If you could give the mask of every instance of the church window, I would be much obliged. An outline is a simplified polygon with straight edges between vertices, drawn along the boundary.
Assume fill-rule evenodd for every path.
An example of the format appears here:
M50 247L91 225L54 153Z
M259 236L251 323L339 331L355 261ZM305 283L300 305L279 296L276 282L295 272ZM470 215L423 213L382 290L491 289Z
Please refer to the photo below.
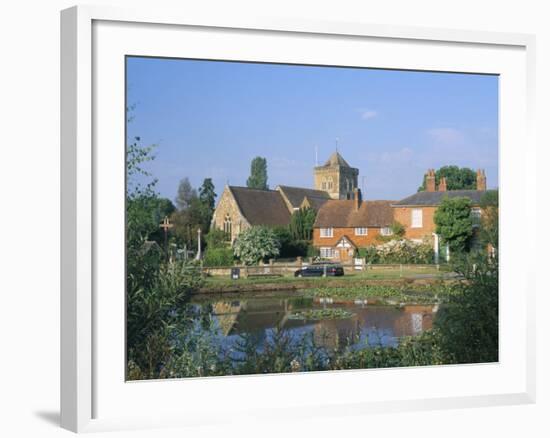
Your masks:
M321 186L322 190L327 190L327 183L326 178L323 178L323 180Z
M228 213L226 215L223 224L223 232L224 230L226 240L231 240L232 236L232 222L231 218Z
M332 190L333 188L333 179L332 177L328 177L328 181L327 186L328 190Z

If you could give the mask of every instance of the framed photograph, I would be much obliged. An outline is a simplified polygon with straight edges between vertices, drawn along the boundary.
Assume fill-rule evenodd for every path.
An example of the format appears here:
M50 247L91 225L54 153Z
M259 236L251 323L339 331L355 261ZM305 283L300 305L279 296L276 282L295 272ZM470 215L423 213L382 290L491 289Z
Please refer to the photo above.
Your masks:
M532 136L534 81L534 37L527 35L295 20L209 17L95 7L75 7L61 12L62 155L61 426L77 432L227 422L235 418L356 414L535 402L533 272L523 254L535 245L535 234L528 231L535 218L535 146Z

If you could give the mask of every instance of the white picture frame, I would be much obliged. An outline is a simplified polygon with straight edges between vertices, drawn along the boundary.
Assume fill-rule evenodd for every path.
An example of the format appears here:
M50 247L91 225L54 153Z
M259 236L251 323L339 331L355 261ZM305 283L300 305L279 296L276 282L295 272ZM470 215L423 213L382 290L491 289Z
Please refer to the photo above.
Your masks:
M536 207L521 208L506 201L513 198L531 206L536 206L535 162L536 148L533 136L535 38L529 35L301 20L247 17L231 21L215 15L203 16L158 10L129 10L107 7L79 6L62 11L61 16L61 378L61 426L76 432L198 424L229 421L235 417L302 417L445 408L528 403L535 402L534 273L516 249L535 246L534 233L517 238L507 231L534 220ZM515 266L514 273L501 269L501 347L503 357L498 364L473 365L384 370L357 370L303 375L252 376L141 382L122 382L124 363L120 363L124 310L119 299L124 296L124 259L120 260L120 238L124 233L124 216L120 217L123 166L124 132L121 101L121 54L241 59L231 41L243 43L241 49L250 51L243 59L326 64L501 74L500 131L501 240L503 249L501 266ZM225 394L241 393L231 409L225 410L207 396L217 393L226 404ZM372 47L373 64L353 60L353 49ZM283 396L290 386L303 385L306 395L290 403ZM384 380L411 384L398 386L381 397ZM420 390L413 384L421 378L434 379L433 388ZM346 390L366 382L372 391L352 394ZM182 55L185 44L175 38L196 38L192 49ZM271 390L270 399L246 400L256 390L259 395ZM131 402L141 398L148 403L141 413ZM98 144L113 144L112 151L98 150ZM305 60L299 51L307 49L313 58ZM188 403L178 397L184 384ZM418 50L418 59L407 58L407 53ZM330 399L316 392L323 385ZM437 383L454 380L454 388ZM220 31L224 33L225 49L220 42ZM273 53L264 53L266 40ZM113 96L113 102L105 102L106 95ZM377 44L389 49L384 55ZM323 43L323 50L316 52L316 46ZM296 51L289 49L291 39Z

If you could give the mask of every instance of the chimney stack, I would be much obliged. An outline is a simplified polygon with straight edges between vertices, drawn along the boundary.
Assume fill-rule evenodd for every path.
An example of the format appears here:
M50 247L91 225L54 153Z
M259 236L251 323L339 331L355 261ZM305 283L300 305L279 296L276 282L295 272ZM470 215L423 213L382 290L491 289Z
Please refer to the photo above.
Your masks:
M479 169L477 170L476 179L476 187L478 191L483 191L487 190L485 170L483 169Z
M361 204L361 191L359 188L355 188L354 191L354 200L355 210L358 211Z
M439 192L443 192L447 191L447 187L446 178L441 176L439 184L438 189Z
M431 192L435 192L436 190L435 177L435 170L433 169L428 169L428 170L425 177L426 185L426 191Z

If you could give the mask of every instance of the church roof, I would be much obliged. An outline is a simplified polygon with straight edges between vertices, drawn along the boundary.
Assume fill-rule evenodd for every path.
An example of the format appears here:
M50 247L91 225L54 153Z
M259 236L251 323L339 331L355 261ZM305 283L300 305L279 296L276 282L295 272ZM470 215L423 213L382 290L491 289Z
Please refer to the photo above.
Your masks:
M288 225L290 222L290 213L280 193L274 190L265 190L253 189L245 187L228 186L242 214L251 225L266 225L271 226Z
M320 208L314 226L315 228L324 227L346 228L363 227L372 227L377 228L390 226L393 221L393 212L391 207L392 201L385 200L373 201L362 201L358 209L355 208L355 200L329 200Z
M422 191L394 203L392 205L397 207L402 206L438 206L444 197L452 198L465 197L470 199L473 205L479 205L484 194L491 190L451 190L449 191L436 191L432 192L426 191Z
M325 191L306 188L294 187L288 186L284 186L280 185L278 188L286 198L293 208L300 208L304 199L304 198L308 198L308 201L316 206L320 206L325 200L330 199L329 194Z
M332 167L337 166L346 167L350 167L350 166L342 156L336 151L328 158L327 162L322 166L325 167Z

